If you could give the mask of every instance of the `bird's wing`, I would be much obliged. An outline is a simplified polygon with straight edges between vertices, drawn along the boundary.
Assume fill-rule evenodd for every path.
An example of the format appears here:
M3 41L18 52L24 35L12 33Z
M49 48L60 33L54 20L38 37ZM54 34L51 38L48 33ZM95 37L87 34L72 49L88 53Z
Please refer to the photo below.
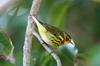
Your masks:
M55 36L59 38L59 34L61 37L64 37L64 34L65 32L59 29L58 28L48 24L40 22L43 26Z

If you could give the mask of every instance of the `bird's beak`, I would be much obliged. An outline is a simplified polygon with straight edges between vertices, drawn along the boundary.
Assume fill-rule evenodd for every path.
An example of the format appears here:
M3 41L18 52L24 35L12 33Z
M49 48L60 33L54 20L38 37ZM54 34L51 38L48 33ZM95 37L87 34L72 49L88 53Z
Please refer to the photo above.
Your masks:
M75 46L75 44L73 40L71 38L71 44Z

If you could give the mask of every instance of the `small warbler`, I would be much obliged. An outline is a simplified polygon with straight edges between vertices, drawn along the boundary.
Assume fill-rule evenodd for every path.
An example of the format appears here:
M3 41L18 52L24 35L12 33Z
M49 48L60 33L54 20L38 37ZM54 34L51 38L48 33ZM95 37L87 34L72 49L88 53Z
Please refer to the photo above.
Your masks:
M43 41L49 45L54 47L58 47L62 45L70 43L74 45L74 43L70 36L65 32L55 27L45 23L39 22L37 21L35 17L32 16L33 19L36 24L36 25L38 28L38 30Z

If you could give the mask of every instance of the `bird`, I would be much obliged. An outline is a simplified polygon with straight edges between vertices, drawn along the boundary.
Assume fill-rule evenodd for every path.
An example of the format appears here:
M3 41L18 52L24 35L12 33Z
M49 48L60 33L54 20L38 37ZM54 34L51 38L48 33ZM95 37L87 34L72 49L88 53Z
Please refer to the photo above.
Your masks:
M47 44L54 47L57 47L67 44L71 43L69 44L75 45L72 38L71 38L69 34L68 34L64 31L54 26L38 21L33 15L32 17L33 21L34 21L36 26L37 26L39 33L43 41Z

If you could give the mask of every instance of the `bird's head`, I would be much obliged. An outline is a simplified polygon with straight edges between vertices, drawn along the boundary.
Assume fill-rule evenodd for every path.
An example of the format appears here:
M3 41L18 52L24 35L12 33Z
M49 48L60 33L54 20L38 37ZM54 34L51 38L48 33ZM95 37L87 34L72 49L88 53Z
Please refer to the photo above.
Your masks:
M75 45L75 42L74 44L72 37L71 39L70 35L66 34L65 41L64 43L66 44L70 44L69 43L73 45Z

